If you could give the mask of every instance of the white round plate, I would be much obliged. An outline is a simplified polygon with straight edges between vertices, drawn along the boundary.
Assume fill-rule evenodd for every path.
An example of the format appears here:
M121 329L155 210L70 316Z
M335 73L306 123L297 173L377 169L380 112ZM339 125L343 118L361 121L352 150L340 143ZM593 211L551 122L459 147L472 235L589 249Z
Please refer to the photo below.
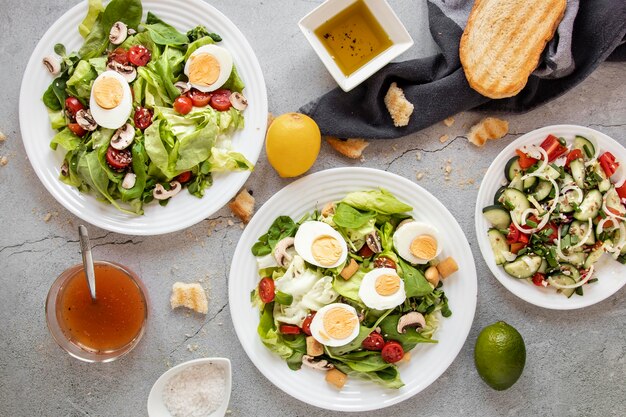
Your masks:
M336 168L309 175L285 187L271 198L258 211L246 228L238 244L232 261L229 282L229 299L231 315L237 335L252 363L276 386L295 398L315 406L331 410L356 412L384 408L405 400L423 390L443 374L461 349L471 328L477 302L477 281L475 267L469 244L456 220L438 200L421 187L402 177L383 171L365 168ZM258 336L259 311L250 304L250 293L259 282L255 259L250 249L260 236L266 233L277 216L288 215L297 220L305 214L321 208L328 202L341 200L348 192L373 189L384 188L415 208L411 214L417 219L433 225L441 232L444 248L440 257L453 256L459 265L459 271L445 281L444 287L453 315L443 320L435 336L439 343L430 345L418 345L412 352L411 362L399 365L400 374L405 386L398 390L386 389L372 382L351 378L340 392L326 383L322 373L310 369L290 370L284 361L265 347Z
M55 132L51 129L46 108L42 102L41 97L53 78L43 67L42 58L53 53L55 43L64 43L68 52L78 50L83 43L77 28L87 12L87 2L83 1L68 11L49 28L36 47L25 70L20 93L20 127L25 148L31 163L38 177L51 194L67 209L85 221L107 230L130 235L155 235L181 230L197 223L223 207L236 193L245 182L251 172L235 172L215 175L213 185L207 189L201 200L185 191L175 198L165 207L155 203L146 204L144 216L134 216L120 212L110 205L97 201L94 196L81 193L73 187L64 184L58 178L64 154L62 150L51 151L49 143ZM245 128L233 135L233 147L255 164L263 145L267 121L267 97L265 84L261 69L253 50L240 30L225 16L212 6L201 0L143 0L144 17L149 10L183 32L200 24L221 35L223 40L220 44L231 52L240 75L246 86L244 92L250 103L245 112Z
M604 300L619 290L626 282L626 267L605 254L597 264L595 277L600 281L584 286L584 296L579 296L575 294L568 298L556 292L554 288L545 288L536 286L526 280L513 278L497 265L486 233L491 226L482 214L482 209L488 205L492 205L494 196L504 180L504 168L509 159L515 156L515 150L525 145L538 145L550 134L565 138L569 145L576 135L595 138L600 146L600 152L611 151L622 164L626 164L626 149L612 138L600 132L586 127L573 125L556 125L546 127L527 133L507 146L497 157L493 162L485 175L478 194L475 212L475 225L479 246L484 259L491 271L501 284L518 297L532 304L549 309L566 310L586 307Z

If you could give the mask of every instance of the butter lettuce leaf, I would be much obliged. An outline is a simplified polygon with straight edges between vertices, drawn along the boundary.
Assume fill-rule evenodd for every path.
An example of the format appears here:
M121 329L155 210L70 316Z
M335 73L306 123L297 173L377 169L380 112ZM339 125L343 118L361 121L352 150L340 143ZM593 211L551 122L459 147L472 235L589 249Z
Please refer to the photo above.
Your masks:
M394 195L383 189L378 190L362 191L348 193L342 202L362 211L375 211L376 213L390 215L404 213L412 210L413 208L397 199Z

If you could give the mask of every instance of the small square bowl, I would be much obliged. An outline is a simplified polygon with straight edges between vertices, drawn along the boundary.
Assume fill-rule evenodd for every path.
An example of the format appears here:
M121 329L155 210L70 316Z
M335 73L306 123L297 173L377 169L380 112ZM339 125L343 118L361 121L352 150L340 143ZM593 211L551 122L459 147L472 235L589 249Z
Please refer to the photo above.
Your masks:
M347 92L359 85L384 66L411 47L414 42L407 30L386 0L363 0L381 26L391 39L392 45L384 51L376 56L360 68L348 76L343 73L326 48L315 34L315 30L330 19L359 0L327 0L304 17L299 22L299 27L328 70L341 88Z

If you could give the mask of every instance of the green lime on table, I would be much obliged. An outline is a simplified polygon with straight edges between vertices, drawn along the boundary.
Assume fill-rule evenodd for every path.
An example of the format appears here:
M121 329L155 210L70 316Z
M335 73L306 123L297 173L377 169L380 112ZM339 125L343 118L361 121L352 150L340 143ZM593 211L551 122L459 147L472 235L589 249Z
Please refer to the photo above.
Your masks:
M520 333L513 327L501 320L484 328L478 336L475 347L474 356L476 369L483 380L491 387L496 390L505 390L511 387L520 377L524 368L526 359L526 350L524 341Z

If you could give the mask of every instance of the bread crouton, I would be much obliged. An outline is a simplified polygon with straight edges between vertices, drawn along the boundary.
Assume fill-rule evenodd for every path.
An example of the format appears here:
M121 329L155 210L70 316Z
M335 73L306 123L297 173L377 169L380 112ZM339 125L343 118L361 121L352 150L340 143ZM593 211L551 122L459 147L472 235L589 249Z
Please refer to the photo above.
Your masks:
M351 278L359 269L359 265L358 264L354 259L350 259L350 261L348 265L343 268L340 274L345 280L347 280Z
M345 384L347 380L347 375L335 368L330 370L326 372L325 380L330 384L334 386L338 389L342 389Z
M322 344L317 341L313 336L307 336L306 339L306 349L307 355L314 357L320 356L324 353L324 349Z
M255 198L244 188L236 197L233 201L229 203L229 207L235 216L239 218L245 223L249 222L254 212Z
M459 267L454 258L450 257L440 262L436 267L442 278L444 279L448 277L454 273L458 271Z
M361 158L363 152L366 147L370 145L365 139L351 138L344 140L329 136L326 136L325 138L327 142L334 150L347 157L353 159L357 159Z
M396 127L402 127L408 125L410 117L414 110L414 105L407 100L402 89L398 87L394 81L390 86L390 87L384 98L384 102L391 116Z
M509 126L507 121L492 117L487 117L482 120L471 128L467 139L473 144L477 146L482 147L487 140L493 140L503 138L508 132Z
M172 287L172 294L170 300L171 308L174 309L180 307L188 308L202 314L207 314L208 310L208 301L204 290L199 283L191 283L175 282Z

